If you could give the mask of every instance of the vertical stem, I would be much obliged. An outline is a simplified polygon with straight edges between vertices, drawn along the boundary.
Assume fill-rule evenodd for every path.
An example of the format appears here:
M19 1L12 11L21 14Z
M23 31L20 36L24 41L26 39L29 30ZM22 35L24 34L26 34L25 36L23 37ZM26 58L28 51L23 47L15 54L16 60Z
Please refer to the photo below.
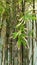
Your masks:
M32 65L34 65L34 40L32 39ZM33 16L35 16L35 0L33 0ZM36 20L32 20L32 30L34 30L34 21ZM34 36L34 33L32 33L32 38Z
M24 16L25 14L24 15L25 10L25 0L22 0L22 12ZM23 42L21 46L22 50L22 65L23 65Z

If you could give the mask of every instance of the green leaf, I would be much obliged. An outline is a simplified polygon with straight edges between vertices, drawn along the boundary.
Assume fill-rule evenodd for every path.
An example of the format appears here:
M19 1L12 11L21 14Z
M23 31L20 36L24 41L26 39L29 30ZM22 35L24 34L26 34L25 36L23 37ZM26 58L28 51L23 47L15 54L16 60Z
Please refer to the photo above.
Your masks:
M17 43L18 43L18 47L22 46L21 45L21 38L19 36Z
M27 40L26 39L22 37L22 42L25 47L27 43Z
M14 33L13 34L13 38L15 39L18 35L18 33L16 32Z
M16 25L16 29L17 28L23 23L21 21L20 23Z
M13 32L13 37L14 39L18 37L16 36L20 36L21 35L21 31L19 31L14 33Z
M28 21L29 20L36 20L36 17L32 14L26 13L23 17L23 19Z
M2 15L5 10L4 9L0 4L0 17Z

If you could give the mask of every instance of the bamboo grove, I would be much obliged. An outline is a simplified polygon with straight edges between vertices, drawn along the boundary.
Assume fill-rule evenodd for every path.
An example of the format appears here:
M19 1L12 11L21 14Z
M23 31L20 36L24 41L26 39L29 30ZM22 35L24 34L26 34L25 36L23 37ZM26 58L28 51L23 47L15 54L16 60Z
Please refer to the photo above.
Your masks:
M37 0L0 0L0 65L37 65L37 59L36 61L37 54L37 50L34 49L37 49Z

